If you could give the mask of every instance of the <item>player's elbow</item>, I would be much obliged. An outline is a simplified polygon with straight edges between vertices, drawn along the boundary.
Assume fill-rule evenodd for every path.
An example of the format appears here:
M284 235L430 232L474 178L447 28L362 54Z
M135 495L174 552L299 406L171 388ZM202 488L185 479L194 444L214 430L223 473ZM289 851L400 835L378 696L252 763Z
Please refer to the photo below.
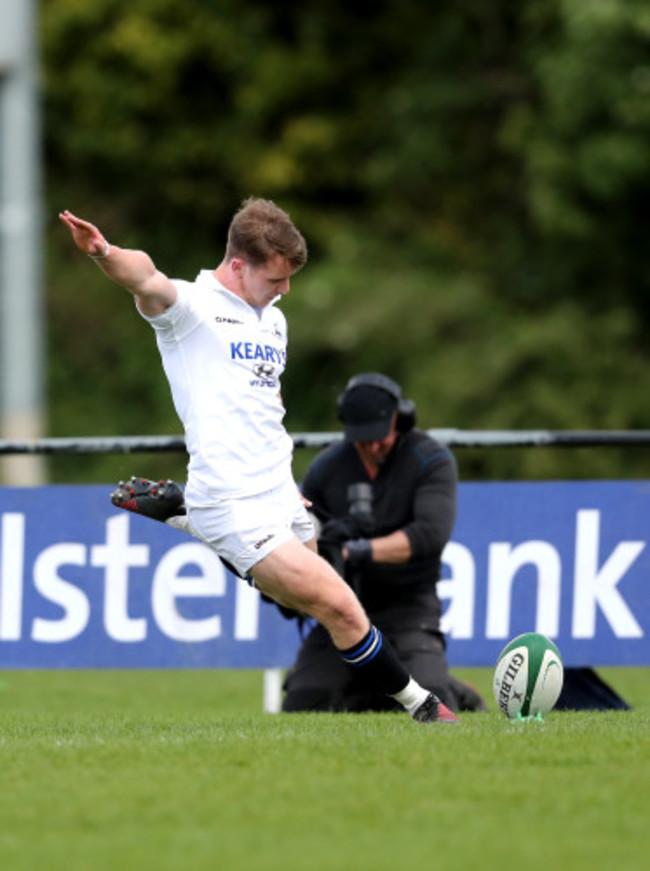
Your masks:
M177 296L177 292L173 283L162 273L156 271L150 276L144 277L140 280L131 284L127 289L135 296L139 310L148 317L155 316L162 313L173 304Z

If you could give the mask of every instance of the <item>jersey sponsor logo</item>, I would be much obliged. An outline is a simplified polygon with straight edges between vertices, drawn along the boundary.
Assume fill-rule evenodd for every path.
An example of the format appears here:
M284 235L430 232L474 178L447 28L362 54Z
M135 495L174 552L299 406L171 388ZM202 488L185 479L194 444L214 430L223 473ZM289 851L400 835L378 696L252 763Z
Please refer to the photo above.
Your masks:
M254 365L253 370L254 375L258 378L267 380L273 378L275 374L275 367L269 363L264 362L262 363L258 363Z
M219 316L215 316L214 320L218 323L222 323L236 325L240 325L244 322L233 318Z
M274 363L283 366L286 362L286 351L277 349L270 345L265 345L249 342L231 342L231 359L236 360L258 360L264 362Z
M259 363L254 366L253 371L255 378L250 381L250 387L262 387L273 388L278 390L279 384L275 374L275 369L271 364L263 363Z

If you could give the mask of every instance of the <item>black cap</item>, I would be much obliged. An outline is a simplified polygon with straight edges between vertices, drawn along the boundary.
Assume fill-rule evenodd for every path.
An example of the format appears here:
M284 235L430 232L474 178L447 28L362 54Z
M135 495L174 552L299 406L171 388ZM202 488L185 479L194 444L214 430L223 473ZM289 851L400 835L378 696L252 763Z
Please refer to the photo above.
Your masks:
M394 415L398 408L398 400L384 389L367 385L360 385L348 390L342 398L339 412L339 416L344 425L345 435L346 440L354 442L363 442L380 440L386 438L390 434Z

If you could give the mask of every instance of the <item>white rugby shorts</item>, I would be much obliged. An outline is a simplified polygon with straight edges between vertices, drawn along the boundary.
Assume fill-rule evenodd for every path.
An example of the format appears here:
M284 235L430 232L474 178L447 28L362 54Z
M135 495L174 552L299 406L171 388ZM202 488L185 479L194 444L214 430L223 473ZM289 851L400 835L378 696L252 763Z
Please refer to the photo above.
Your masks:
M198 507L188 507L188 520L189 530L194 536L208 545L221 557L233 566L242 577L246 576L254 565L282 544L295 537L305 543L315 536L314 526L302 501L297 487L292 478L273 489L250 497L218 499L213 505Z

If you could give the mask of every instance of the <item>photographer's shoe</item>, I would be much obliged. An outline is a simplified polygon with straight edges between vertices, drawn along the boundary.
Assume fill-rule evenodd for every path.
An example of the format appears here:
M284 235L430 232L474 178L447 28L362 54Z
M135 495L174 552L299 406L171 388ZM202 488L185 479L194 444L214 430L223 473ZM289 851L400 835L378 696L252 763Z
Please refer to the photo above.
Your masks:
M412 716L415 721L429 723L438 722L459 723L458 717L438 699L435 695L430 693L421 705L415 711Z
M111 495L111 501L117 507L154 519L164 522L170 518L186 514L183 489L171 479L156 482L143 478L132 477L126 482L120 481L116 489Z

